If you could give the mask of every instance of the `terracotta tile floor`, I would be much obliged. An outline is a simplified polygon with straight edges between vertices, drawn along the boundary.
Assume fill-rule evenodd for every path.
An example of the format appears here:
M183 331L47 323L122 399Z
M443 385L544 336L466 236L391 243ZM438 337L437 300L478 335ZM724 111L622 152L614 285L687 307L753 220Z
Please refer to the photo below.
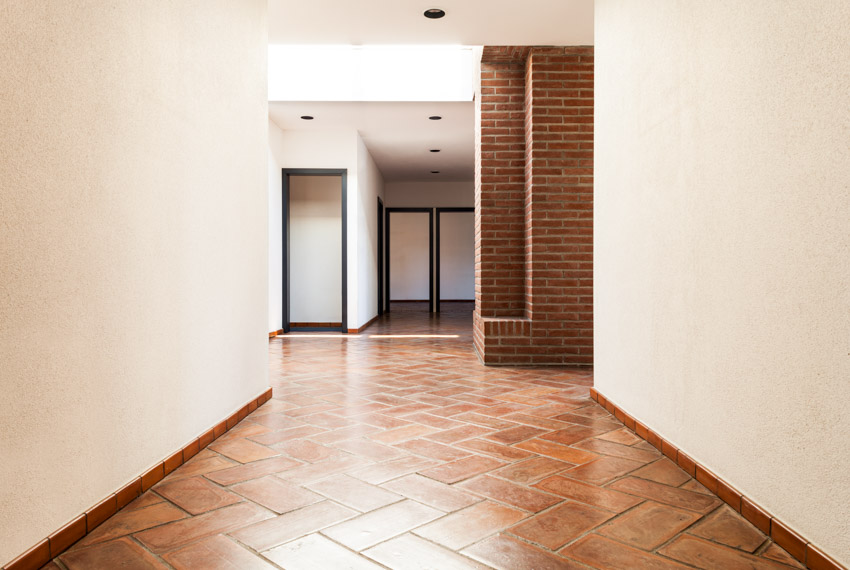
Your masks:
M590 371L549 368L484 368L471 349L471 314L466 306L443 304L444 312L436 318L403 304L360 335L305 333L275 338L269 342L273 399L53 562L60 568L293 569L354 568L443 569L466 568L535 569L560 568L800 568L785 552L644 441L637 438L587 397L593 379Z

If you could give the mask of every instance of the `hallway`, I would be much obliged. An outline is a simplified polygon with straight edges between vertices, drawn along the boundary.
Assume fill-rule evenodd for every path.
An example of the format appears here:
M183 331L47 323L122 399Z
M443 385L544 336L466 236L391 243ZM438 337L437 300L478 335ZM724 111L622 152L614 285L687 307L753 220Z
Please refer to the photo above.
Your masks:
M471 347L471 305L452 303L438 317L399 306L361 334L307 333L275 337L268 343L274 398L54 561L49 568L304 569L333 568L503 568L800 568L787 554L652 447L634 435L587 397L593 376L589 371L541 368L482 367Z

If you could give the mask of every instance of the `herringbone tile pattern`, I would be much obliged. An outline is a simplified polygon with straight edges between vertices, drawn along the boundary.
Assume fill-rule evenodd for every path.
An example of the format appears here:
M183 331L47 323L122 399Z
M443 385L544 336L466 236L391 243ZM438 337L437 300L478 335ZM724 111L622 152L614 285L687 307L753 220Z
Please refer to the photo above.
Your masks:
M269 341L273 399L52 563L61 568L290 569L356 568L441 569L470 568L534 569L557 568L778 568L799 567L784 551L588 398L591 371L548 368L484 368L471 349L471 313L446 304L442 315L433 317L402 305L359 336L322 333L292 334Z

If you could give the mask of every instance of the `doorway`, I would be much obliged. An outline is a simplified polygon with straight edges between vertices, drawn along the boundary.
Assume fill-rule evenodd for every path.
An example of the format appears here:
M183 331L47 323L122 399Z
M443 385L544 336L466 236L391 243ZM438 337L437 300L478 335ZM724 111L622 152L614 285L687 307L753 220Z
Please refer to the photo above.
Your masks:
M386 208L385 225L386 244L385 251L385 269L386 273L385 288L386 310L390 310L392 302L403 302L407 305L423 304L429 313L434 311L434 286L433 208Z
M282 208L283 328L284 333L298 330L347 332L347 169L282 169Z
M475 241L474 208L436 208L436 243L435 308L436 312L441 312L441 302L465 306L475 302L475 282L474 255Z

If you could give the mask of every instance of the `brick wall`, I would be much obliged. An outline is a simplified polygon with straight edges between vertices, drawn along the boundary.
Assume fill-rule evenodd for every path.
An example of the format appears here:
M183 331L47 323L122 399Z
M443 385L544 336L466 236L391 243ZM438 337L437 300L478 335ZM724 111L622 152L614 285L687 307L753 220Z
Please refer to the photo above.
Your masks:
M482 59L480 91L476 98L476 305L474 318L474 343L485 364L535 364L592 365L592 336L593 68L593 47L485 47Z

